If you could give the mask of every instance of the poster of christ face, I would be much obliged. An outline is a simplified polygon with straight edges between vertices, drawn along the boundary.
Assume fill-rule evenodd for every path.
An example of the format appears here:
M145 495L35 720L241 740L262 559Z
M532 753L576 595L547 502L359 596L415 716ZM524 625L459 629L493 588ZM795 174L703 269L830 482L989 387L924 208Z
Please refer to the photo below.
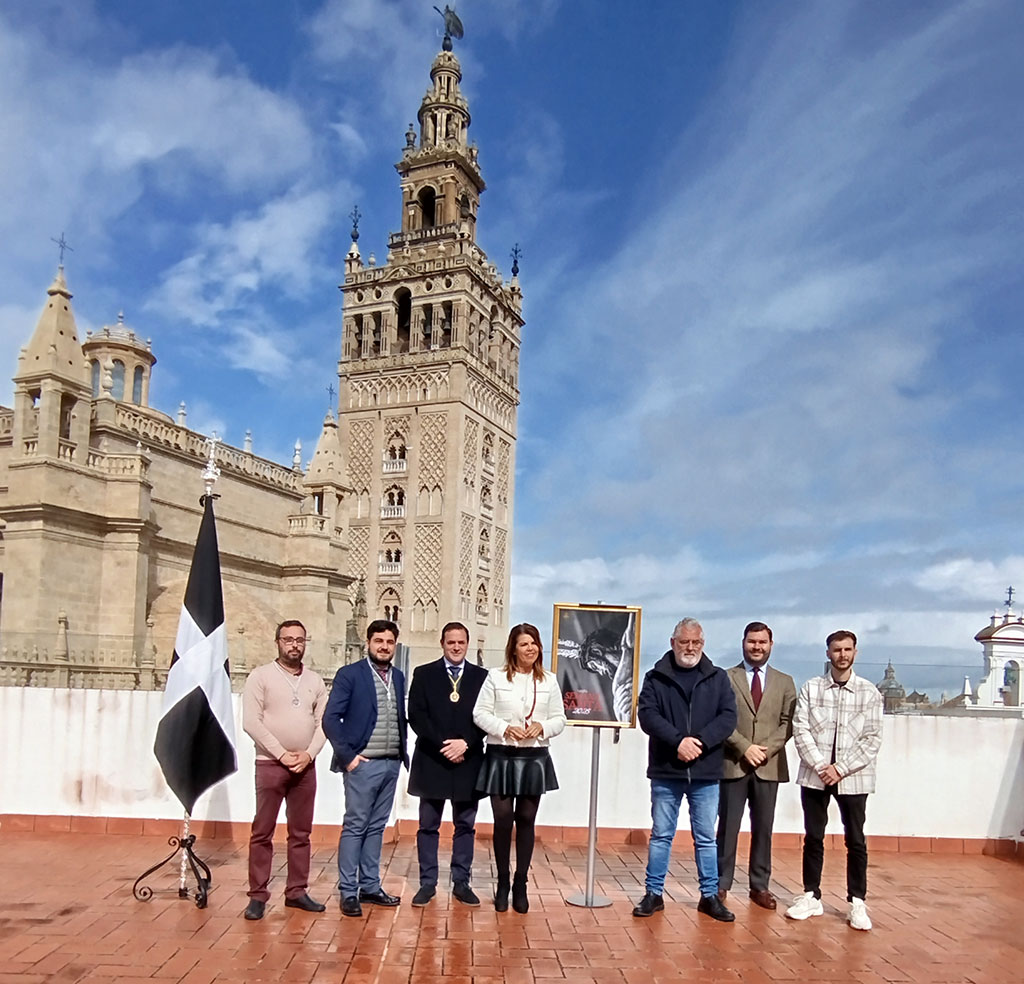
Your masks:
M553 650L553 669L562 692L568 723L614 727L635 727L640 645L640 608L630 606L581 605L559 604L554 606Z

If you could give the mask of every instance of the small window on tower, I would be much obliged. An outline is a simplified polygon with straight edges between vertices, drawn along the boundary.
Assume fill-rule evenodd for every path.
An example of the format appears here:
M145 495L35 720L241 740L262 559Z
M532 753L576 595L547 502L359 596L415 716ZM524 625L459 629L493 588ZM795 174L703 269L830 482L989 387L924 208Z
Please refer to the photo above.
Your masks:
M411 292L407 289L403 288L396 291L395 297L397 320L397 353L408 352L410 347L411 306Z
M119 360L113 360L112 385L112 395L115 400L123 401L125 392L125 377L126 371L124 363Z
M426 186L420 191L417 198L420 208L421 228L433 228L436 223L436 195L435 191L432 187Z

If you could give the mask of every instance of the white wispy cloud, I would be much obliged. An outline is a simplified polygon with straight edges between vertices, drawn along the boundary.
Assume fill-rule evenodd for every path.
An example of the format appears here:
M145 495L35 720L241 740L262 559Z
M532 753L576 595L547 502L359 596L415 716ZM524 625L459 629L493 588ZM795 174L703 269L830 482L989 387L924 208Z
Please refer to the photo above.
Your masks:
M914 581L915 585L942 598L971 599L991 607L1005 594L1008 586L1024 585L1024 556L1010 555L998 559L990 558L979 559L961 556L930 565L915 576Z
M27 27L17 31L0 17L0 127L6 135L0 149L0 180L6 191L0 227L5 239L27 228L58 230L71 227L97 251L110 230L149 188L172 198L212 192L269 191L277 182L292 177L309 164L314 142L301 111L293 102L254 83L237 65L224 63L211 53L180 47L104 58L103 50L55 52L52 36ZM49 246L44 235L22 252L34 261Z
M439 47L441 20L429 6L412 0L328 0L308 21L306 28L312 55L325 69L346 83L345 100L339 110L338 124L344 133L357 133L364 140L395 145L404 123L413 118L429 81L424 70Z
M227 313L242 311L262 290L275 289L291 295L307 289L314 280L330 277L316 251L325 232L337 219L337 202L346 198L320 188L308 191L291 191L260 206L255 211L235 214L227 223L205 223L194 229L195 245L192 251L166 272L160 288L147 307L195 325L216 326Z

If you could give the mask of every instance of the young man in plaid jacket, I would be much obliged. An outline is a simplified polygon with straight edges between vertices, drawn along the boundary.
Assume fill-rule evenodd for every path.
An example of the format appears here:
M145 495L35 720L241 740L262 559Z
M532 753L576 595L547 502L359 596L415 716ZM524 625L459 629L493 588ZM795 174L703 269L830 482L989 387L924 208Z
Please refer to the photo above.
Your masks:
M826 642L830 672L805 682L798 695L793 721L794 742L800 759L798 778L804 818L803 872L804 894L796 897L785 916L799 920L823 914L820 887L830 797L835 797L843 824L847 851L848 923L856 930L872 929L865 902L867 883L867 850L864 829L867 796L875 790L875 766L881 743L883 700L875 685L853 673L857 640L853 632L841 630L828 635Z

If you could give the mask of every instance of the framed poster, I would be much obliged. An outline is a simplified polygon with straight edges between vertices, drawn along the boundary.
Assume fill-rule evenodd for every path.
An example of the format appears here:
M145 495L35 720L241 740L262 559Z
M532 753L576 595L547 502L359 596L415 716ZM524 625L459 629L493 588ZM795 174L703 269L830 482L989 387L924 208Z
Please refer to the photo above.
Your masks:
M640 655L640 632L641 608L629 606L555 604L554 608L553 643L553 669L562 692L568 723L612 727L635 727Z

